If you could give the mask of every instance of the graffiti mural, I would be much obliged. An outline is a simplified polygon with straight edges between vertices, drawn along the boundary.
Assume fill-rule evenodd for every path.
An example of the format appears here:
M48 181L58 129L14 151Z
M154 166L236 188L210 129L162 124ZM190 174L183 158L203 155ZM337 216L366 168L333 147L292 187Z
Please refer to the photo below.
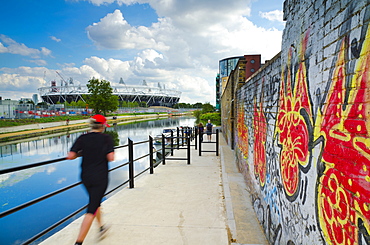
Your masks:
M238 106L237 121L237 138L236 136L237 141L237 145L243 154L245 158L248 156L248 128L245 124L245 117L244 108L240 106Z
M370 197L370 180L369 176L370 162L370 80L368 74L370 67L370 35L368 30L356 67L356 73L351 79L349 88L353 88L347 93L347 75L346 64L348 57L348 38L343 38L332 78L332 82L323 111L319 113L317 125L320 125L318 134L324 138L324 145L322 153L322 161L325 168L318 182L318 213L321 228L326 241L330 244L360 244L362 237L369 242L370 222L370 211L369 207Z
M266 133L267 129L265 116L263 112L263 106L261 101L257 107L257 102L255 97L254 104L254 116L253 120L254 128L254 137L255 141L254 146L254 169L255 175L259 180L261 187L265 186L266 176L266 151L265 147L266 141ZM263 87L263 82L262 85Z
M309 25L303 28L287 15L288 22L284 34L288 37L282 41L284 49L277 59L270 62L237 91L236 104L237 125L235 135L235 150L236 158L249 187L254 209L270 244L370 245L370 24L370 6L367 1L343 0L345 10L333 7L324 11L329 16L325 20L327 25ZM291 15L304 19L308 16L313 19L321 6L303 2L300 15ZM287 6L296 1L286 1ZM336 21L330 22L329 17Z
M307 32L301 44L300 55L300 60L298 69L295 75L292 74L291 68L291 58L293 50L292 47L289 51L288 58L287 71L283 70L280 91L280 98L279 109L276 124L276 132L278 135L278 143L281 148L280 159L281 176L285 192L289 199L293 200L297 197L300 183L300 168L305 168L309 167L310 151L310 138L312 133L310 130L312 123L312 109L307 86L307 72L304 57L308 40L309 31ZM291 88L294 83L294 89Z

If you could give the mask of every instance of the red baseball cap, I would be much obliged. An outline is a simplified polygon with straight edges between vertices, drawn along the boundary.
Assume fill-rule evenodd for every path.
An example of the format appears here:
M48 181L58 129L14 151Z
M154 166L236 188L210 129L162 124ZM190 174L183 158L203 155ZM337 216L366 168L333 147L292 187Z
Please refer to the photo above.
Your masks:
M95 122L93 123L102 124L106 126L109 127L111 126L107 123L107 120L103 115L97 114L91 117L91 118L95 120Z

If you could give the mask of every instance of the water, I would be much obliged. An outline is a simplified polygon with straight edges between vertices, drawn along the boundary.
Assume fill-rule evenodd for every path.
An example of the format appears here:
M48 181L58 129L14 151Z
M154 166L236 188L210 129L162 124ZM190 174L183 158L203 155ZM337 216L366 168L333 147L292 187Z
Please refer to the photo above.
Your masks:
M68 161L63 161L53 164L7 174L0 175L0 213L24 203L79 181L80 167L80 159ZM87 204L89 198L81 185L72 189L0 219L0 245L7 245L20 244L79 208ZM59 158L65 157L73 143L84 131L56 136L42 138L0 146L0 169L4 169ZM127 144L129 138L136 142L148 140L149 135L154 136L160 134L164 128L174 128L178 126L194 126L195 118L180 117L139 123L127 125L119 125L108 129L109 131L113 130L118 133L119 145ZM108 190L122 183L128 179L127 167L110 173L110 182ZM109 164L111 168L126 162L128 158L127 147L115 150L115 161ZM134 159L148 153L148 144L134 145ZM148 159L145 158L135 162L135 174L149 167ZM48 234L49 236L83 214L80 214L61 227Z

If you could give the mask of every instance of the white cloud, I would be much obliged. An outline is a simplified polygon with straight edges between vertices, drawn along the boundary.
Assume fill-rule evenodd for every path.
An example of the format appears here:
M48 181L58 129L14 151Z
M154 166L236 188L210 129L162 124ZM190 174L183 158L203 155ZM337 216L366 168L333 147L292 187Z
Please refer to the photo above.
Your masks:
M156 81L161 80L166 84L183 89L184 81L191 87L198 87L200 80L203 87L202 92L195 90L183 93L181 101L191 102L195 94L200 94L199 99L214 102L214 92L215 77L218 71L218 61L223 58L248 54L262 54L262 60L271 59L280 50L282 33L276 29L264 29L255 25L245 17L251 11L245 1L233 1L232 3L219 0L220 1L202 1L195 5L185 1L148 1L160 16L164 16L149 27L133 27L123 18L123 14L118 9L87 28L90 38L99 48L145 50L140 52L130 63L129 81L135 79L139 81L143 79L150 81ZM207 76L201 72L202 68L209 68L214 74ZM101 74L105 73L96 68L94 69ZM150 55L154 55L155 59L149 59ZM102 70L107 70L107 63ZM177 77L180 73L184 77Z
M60 184L66 181L67 180L64 176L62 179L61 177L58 181L57 179L57 184Z
M122 14L120 10L115 10L114 12L108 15L101 19L99 23L94 23L86 28L88 33L89 38L99 47L111 49L137 49L154 48L159 50L168 49L168 47L165 47L162 42L157 42L155 38L155 29L150 29L146 27L142 26L136 28L129 25L127 21L124 19Z
M77 67L73 64L61 64L61 70L62 74L84 84L92 77L105 79L117 84L122 76L126 84L140 84L143 79L155 86L160 83L169 89L176 89L182 91L181 102L193 103L198 102L215 102L215 80L218 70L218 61L224 58L249 54L261 54L263 60L271 59L280 51L282 32L275 29L264 29L253 24L247 17L250 13L250 0L227 1L223 0L200 0L195 2L188 0L86 0L95 5L110 4L114 2L125 5L148 3L160 17L149 26L133 26L124 18L124 14L118 9L86 27L87 35L102 53L105 49L116 50L118 56L128 51L135 53L134 57L124 60L94 56L84 59L84 65ZM282 11L267 12L260 15L271 20L279 20ZM30 69L30 74L25 74L26 80L31 78L33 73L39 72L38 76L42 78L43 72ZM36 50L38 55L52 55L47 49ZM14 79L13 87L20 82L20 72ZM0 53L9 48L0 43ZM55 70L49 70L49 74L55 74ZM3 73L7 73L5 69L0 69ZM60 39L50 37L56 41Z
M261 17L271 21L276 21L284 23L283 20L283 11L279 10L273 10L275 11L265 12L259 12L259 14Z
M28 48L25 44L21 43L18 43L12 39L6 36L7 35L0 34L0 53L7 53L16 54L24 56L29 56L33 58L39 58L41 54L47 56L48 56L52 53L49 49L42 47L41 50L30 48Z
M62 40L54 36L50 36L50 39L55 40L53 41L59 42Z
M12 74L0 74L1 88L0 92L3 98L8 98L19 99L21 94L22 96L29 95L27 96L37 93L37 88L45 85L42 77L38 76L33 76L30 74L34 72L22 72L18 73L12 72ZM13 94L17 94L17 97L12 97Z
M47 64L48 63L44 60L38 59L40 60L29 60L29 62L34 63L39 66L46 66Z

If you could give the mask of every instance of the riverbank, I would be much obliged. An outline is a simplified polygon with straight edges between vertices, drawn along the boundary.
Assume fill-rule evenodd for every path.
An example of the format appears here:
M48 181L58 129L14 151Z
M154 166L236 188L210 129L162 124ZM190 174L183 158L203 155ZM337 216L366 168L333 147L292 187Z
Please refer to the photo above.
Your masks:
M0 142L6 142L15 140L28 138L51 134L59 133L63 132L67 132L71 130L76 130L89 129L88 120L71 120L67 126L65 121L60 122L44 123L39 123L27 125L10 127L2 127L0 135ZM119 116L112 118L114 117L108 117L108 123L111 125L118 124L116 125L131 123L139 121L152 120L161 119L170 117L170 114L144 114L142 115Z

